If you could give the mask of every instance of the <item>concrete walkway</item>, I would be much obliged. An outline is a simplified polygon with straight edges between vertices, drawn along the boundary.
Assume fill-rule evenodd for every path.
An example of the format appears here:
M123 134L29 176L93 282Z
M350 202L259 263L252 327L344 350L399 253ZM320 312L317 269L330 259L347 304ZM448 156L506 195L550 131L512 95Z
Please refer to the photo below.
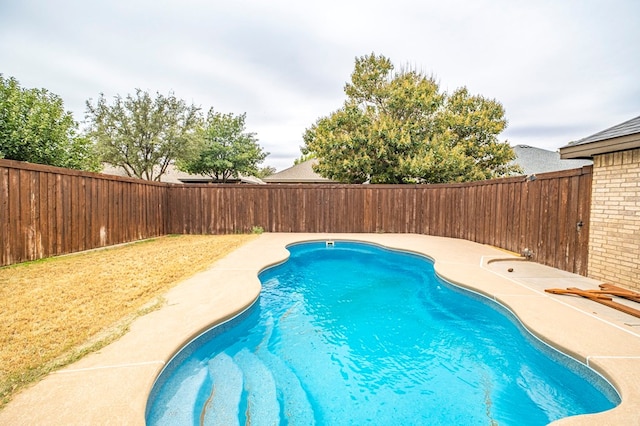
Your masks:
M597 288L599 282L534 263L525 261L495 248L463 240L408 234L278 234L262 235L217 262L209 269L183 282L167 293L165 306L136 320L128 333L116 342L49 376L17 395L0 413L0 425L143 425L147 398L157 374L183 344L211 326L232 316L252 303L259 296L258 272L268 266L286 260L288 253L285 247L293 242L313 240L353 240L377 243L385 246L424 254L435 260L436 271L447 280L483 293L509 307L529 329L541 338L599 371L613 383L622 396L622 403L616 408L605 413L567 418L554 423L560 425L640 425L640 319L581 298L551 295L542 290L552 287Z

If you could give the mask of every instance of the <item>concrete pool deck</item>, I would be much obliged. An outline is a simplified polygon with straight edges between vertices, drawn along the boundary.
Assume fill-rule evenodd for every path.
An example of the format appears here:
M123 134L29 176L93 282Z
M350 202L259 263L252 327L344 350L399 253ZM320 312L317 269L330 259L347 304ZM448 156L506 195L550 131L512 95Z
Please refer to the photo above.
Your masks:
M159 372L181 346L215 324L231 317L249 305L258 297L260 286L257 275L260 270L285 260L288 256L287 245L302 241L346 240L376 243L384 246L423 254L433 259L437 273L449 281L482 293L510 308L528 329L542 339L592 367L609 379L621 395L622 403L614 409L598 414L565 418L554 423L558 425L640 425L640 319L582 298L544 293L545 288L596 288L600 282L527 261L496 248L464 240L409 234L327 234L265 233L226 256L204 271L177 285L165 295L167 302L163 307L137 319L128 333L113 343L54 373L19 393L0 413L0 425L80 425L93 424L143 425L148 394Z

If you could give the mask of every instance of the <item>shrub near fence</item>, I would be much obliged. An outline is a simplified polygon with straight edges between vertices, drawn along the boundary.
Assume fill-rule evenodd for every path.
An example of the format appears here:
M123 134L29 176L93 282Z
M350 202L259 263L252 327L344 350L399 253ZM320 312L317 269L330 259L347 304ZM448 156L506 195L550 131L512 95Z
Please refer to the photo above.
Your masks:
M414 233L466 239L518 252L528 248L534 252L534 260L561 269L586 275L591 187L591 167L538 175L535 180L518 177L452 185L353 185L331 184L203 185L174 185L119 178L0 160L0 236L3 242L0 265L168 234L215 234L247 232L258 225L268 232L291 232Z

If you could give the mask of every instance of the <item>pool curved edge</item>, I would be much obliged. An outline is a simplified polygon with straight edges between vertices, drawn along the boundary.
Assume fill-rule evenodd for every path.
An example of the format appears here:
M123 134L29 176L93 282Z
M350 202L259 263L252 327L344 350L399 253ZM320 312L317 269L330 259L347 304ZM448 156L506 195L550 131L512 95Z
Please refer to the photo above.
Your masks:
M288 247L295 244L316 241L354 241L374 244L385 248L418 254L433 260L436 273L445 280L494 300L511 311L528 331L544 342L590 367L600 374L616 388L622 400L618 406L605 412L569 417L557 421L552 424L570 425L635 424L640 391L636 380L630 379L627 368L620 369L620 364L631 363L635 373L633 377L640 378L640 336L620 328L615 322L581 309L535 288L524 281L496 273L487 267L498 258L509 260L521 260L492 247L462 240L407 234L264 234L264 239L277 241L276 246L264 252L264 257L255 268L255 278L261 271L286 261L289 256ZM606 341L612 334L616 334L612 340L619 343L618 354L614 356L616 344L610 345ZM577 282L588 278L572 275L571 279ZM202 333L223 321L218 320L211 323ZM192 339L187 340L176 348L175 354ZM546 269L540 273L547 276L550 271ZM566 272L558 271L563 277ZM602 338L593 338L598 335Z

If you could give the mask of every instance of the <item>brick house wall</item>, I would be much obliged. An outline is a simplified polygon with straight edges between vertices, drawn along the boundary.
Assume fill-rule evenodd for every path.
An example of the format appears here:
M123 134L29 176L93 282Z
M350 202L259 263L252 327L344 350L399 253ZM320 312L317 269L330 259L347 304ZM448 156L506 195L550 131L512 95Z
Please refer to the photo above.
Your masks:
M640 149L594 155L590 228L588 275L592 278L634 289L640 289Z

